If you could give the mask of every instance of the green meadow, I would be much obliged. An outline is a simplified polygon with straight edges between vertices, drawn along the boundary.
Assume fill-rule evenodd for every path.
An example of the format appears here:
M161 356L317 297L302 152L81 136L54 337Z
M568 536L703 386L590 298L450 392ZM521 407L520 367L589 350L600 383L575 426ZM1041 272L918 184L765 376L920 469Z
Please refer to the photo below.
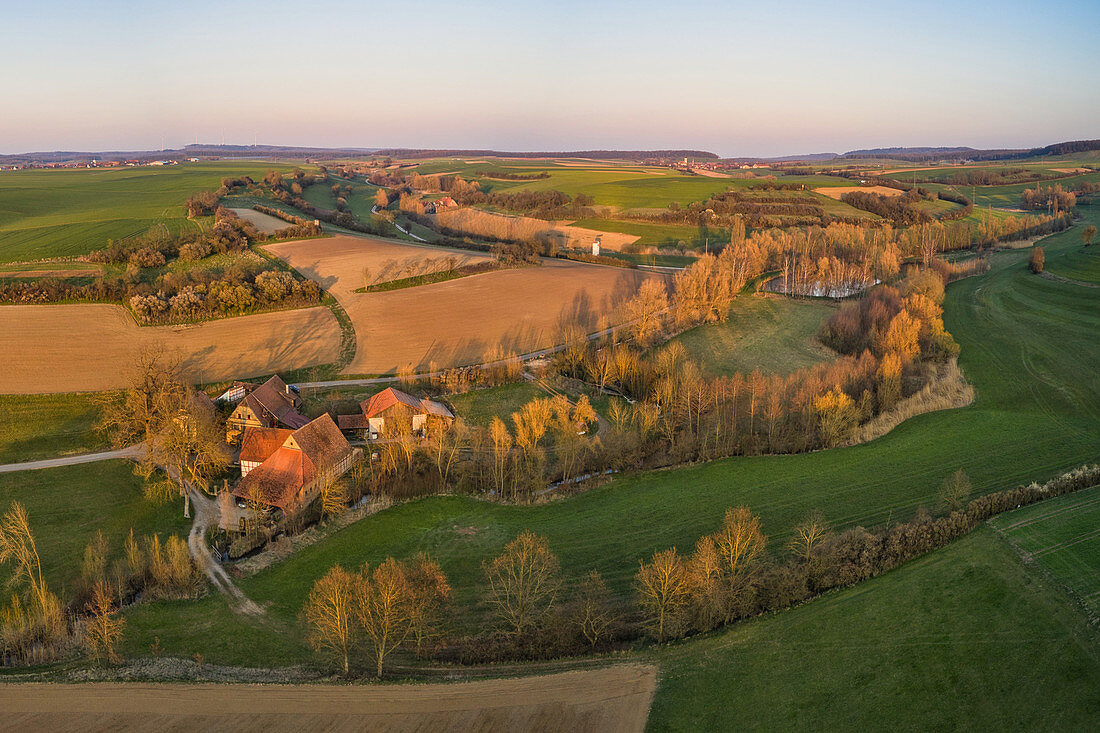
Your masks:
M660 680L648 723L649 731L726 730L1092 730L1100 710L1100 638L1059 589L1022 566L1011 549L986 527L946 547L852 588L830 594L793 609L740 624L725 632L670 646L652 654L660 669Z
M172 232L198 230L200 224L187 220L184 204L187 197L193 193L218 187L222 178L248 175L259 181L268 169L292 171L296 166L259 161L184 163L175 166L104 169L21 170L0 172L0 262L82 255L106 247L109 239L121 239L143 233L155 225L162 225Z
M1100 486L1026 507L994 518L990 523L1031 561L1037 564L1049 573L1051 577L1068 588L1085 607L1093 618L1100 618Z
M699 363L704 373L709 376L731 376L736 372L747 373L759 368L765 374L785 374L837 356L834 352L818 342L816 336L823 324L835 310L835 306L821 300L800 300L759 296L743 296L733 302L726 322L699 326L673 339L683 345L689 357Z
M111 545L111 560L122 556L123 543L131 528L137 537L154 533L186 535L191 522L182 518L182 500L156 505L143 496L142 479L133 473L133 463L124 459L65 467L0 474L0 512L6 512L14 500L25 506L36 542L44 579L60 598L66 599L80 573L84 548L99 530ZM9 571L6 566L0 566L0 581L7 580Z

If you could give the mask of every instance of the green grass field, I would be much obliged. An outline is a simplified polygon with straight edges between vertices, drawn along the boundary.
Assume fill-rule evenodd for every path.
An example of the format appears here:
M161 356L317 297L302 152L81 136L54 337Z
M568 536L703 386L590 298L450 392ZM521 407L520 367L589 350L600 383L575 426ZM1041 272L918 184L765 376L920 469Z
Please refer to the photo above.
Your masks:
M295 166L259 161L185 163L177 166L90 170L28 170L0 172L0 262L7 262L84 254L105 247L108 239L120 239L145 232L153 225L163 224L172 232L197 230L197 224L186 219L184 204L188 196L201 190L216 189L223 177L249 175L258 180L270 169L290 172Z
M1100 459L1100 395L1093 387L1100 358L1098 291L1029 275L1024 251L995 254L991 273L950 285L946 303L946 324L962 345L961 366L978 391L971 407L914 417L884 437L864 445L793 456L735 458L664 471L618 477L606 485L562 501L534 507L504 506L461 497L430 498L398 506L355 524L240 584L244 592L269 608L265 627L232 616L217 597L197 603L151 604L130 610L128 631L135 654L159 635L167 653L189 656L200 651L210 662L280 664L308 658L294 620L312 582L337 560L350 567L427 550L439 559L455 587L459 624L470 625L483 613L476 605L482 562L525 528L547 536L567 573L574 578L591 568L600 570L616 593L627 594L639 558L666 547L690 548L699 536L716 528L726 507L745 503L760 516L772 547L781 548L795 523L818 508L835 527L870 526L908 519L919 506L934 506L942 479L960 467L968 473L977 492L1007 488Z
M68 467L0 474L0 512L7 511L13 501L20 501L26 508L41 560L43 575L50 587L64 600L79 574L84 546L100 530L111 544L112 559L121 556L124 539L132 527L137 536L154 533L186 534L191 522L182 518L182 500L156 506L142 495L142 480L133 473L133 464L123 459ZM0 580L6 580L9 571L0 567Z
M660 666L660 682L647 725L650 731L711 730L1085 730L1094 728L1100 705L1100 638L1058 590L1021 566L1010 548L985 527L947 547L879 577L781 613L746 622L725 633L671 646L653 655Z
M536 398L548 396L538 386L531 382L524 381L450 396L446 399L454 406L456 414L471 424L484 427L488 427L493 417L499 417L511 426L511 414L521 409L523 405Z
M1044 252L1046 256L1045 269L1054 274L1080 281L1100 284L1100 237L1094 237L1092 245L1085 247L1081 239L1081 233L1085 226L1091 224L1100 228L1100 201L1077 206L1077 214L1082 218L1070 229L1055 235L1043 242Z
M97 434L93 427L99 416L98 408L89 394L58 394L54 395L0 395L0 463L14 463L88 452L107 447L104 436Z
M1020 509L993 519L990 523L1029 558L1048 571L1052 577L1069 588L1086 607L1093 617L1100 617L1100 486Z
M819 300L796 300L777 297L741 297L733 302L727 322L700 326L684 333L674 339L682 344L690 357L698 362L707 376L731 375L737 372L748 373L757 368L768 374L785 374L836 356L832 351L818 342L815 337L822 325L835 310L834 306Z

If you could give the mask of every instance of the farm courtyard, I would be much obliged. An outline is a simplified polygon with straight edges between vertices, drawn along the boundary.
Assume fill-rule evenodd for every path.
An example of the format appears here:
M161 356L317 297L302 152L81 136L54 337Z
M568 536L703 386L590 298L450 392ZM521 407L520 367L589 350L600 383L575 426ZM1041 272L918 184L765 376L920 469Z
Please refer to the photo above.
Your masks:
M590 332L615 324L616 308L635 294L642 280L661 276L633 270L545 258L541 265L499 270L432 284L387 292L357 293L364 283L363 271L378 272L396 263L423 258L425 270L444 269L447 258L457 258L459 264L475 263L486 256L467 252L440 254L441 250L363 237L339 236L335 238L278 243L264 247L328 290L348 313L355 327L357 346L355 357L344 369L345 374L388 374L409 366L422 369L434 364L441 368L480 363L495 353L523 354L554 346L561 324L576 322Z

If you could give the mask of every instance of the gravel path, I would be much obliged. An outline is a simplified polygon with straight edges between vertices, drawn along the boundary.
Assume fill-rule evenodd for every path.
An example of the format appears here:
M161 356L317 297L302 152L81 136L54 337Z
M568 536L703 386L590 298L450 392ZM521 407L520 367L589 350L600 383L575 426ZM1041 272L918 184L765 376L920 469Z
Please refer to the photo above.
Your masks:
M115 459L134 459L139 457L142 449L140 444L116 450L70 456L19 463L0 465L0 473L4 473L52 468L82 464Z

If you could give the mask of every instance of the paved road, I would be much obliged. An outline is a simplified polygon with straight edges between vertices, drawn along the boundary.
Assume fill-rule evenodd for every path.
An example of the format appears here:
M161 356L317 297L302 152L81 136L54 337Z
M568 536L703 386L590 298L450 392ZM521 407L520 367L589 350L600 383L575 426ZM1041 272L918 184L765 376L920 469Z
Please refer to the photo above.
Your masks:
M0 473L5 473L61 467L117 459L135 459L139 457L142 449L140 444L116 450L69 456L28 462L0 465Z

